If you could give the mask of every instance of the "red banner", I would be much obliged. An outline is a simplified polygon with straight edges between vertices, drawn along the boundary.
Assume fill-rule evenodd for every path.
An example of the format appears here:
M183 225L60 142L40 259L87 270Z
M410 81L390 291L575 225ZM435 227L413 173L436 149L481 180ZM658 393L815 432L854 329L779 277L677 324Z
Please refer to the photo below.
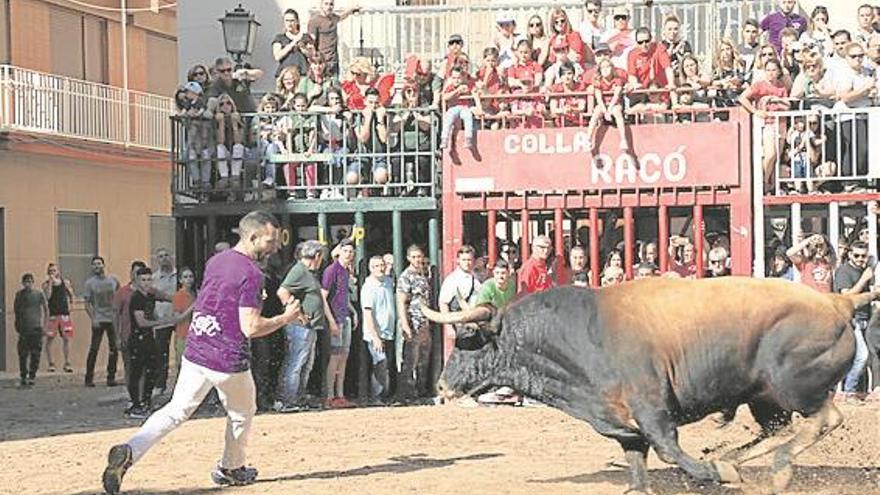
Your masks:
M586 128L548 128L538 129L486 130L478 132L476 151L464 150L462 134L457 135L458 144L443 156L452 165L445 168L452 173L454 191L459 193L501 191L544 190L650 189L664 187L678 187L738 185L741 160L748 160L748 156L741 156L740 133L749 130L735 120L726 122L644 125L635 125L626 129L631 151L620 151L617 131L613 126L600 129L595 153L589 153L589 137Z

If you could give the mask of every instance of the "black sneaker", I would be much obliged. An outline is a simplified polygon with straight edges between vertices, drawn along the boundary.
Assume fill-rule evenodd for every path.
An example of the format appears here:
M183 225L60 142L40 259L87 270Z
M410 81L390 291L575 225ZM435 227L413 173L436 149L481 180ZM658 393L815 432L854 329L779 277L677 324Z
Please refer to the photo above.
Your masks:
M95 386L94 382L92 381L86 381L84 385L88 388L94 388Z
M108 454L108 464L104 471L102 478L103 486L106 494L113 495L118 494L121 486L123 476L131 465L133 460L131 447L126 444L120 444L111 448Z
M149 416L149 412L143 406L136 405L129 408L125 413L125 417L133 419L144 419Z
M255 483L258 472L255 468L242 466L234 469L228 469L218 466L212 471L211 476L213 482L219 485L241 486Z

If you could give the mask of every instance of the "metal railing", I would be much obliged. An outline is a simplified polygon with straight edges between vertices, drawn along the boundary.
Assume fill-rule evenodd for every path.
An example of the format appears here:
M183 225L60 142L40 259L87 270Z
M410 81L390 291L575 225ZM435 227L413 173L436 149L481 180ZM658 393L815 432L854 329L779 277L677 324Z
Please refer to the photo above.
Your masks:
M440 121L439 114L429 109L395 109L386 109L385 123L387 132L384 142L380 138L364 137L365 116L362 112L333 113L328 110L245 114L233 125L230 116L223 120L200 120L178 116L172 117L173 191L176 203L196 203L311 199L350 200L364 197L417 196L435 198L438 194L439 158L438 154ZM378 133L375 116L369 125L371 133ZM218 143L222 126L224 132L223 143ZM416 115L423 120L422 127L415 121Z
M174 113L174 104L171 98L121 88L7 65L0 65L0 129L43 133L73 138L160 150L170 150L171 130L168 118Z
M462 35L465 42L465 51L477 58L484 47L491 46L497 13L508 12L516 19L519 32L524 32L528 18L535 13L545 19L545 30L549 29L546 18L551 7L565 9L574 28L582 22L585 13L582 1L564 1L546 5L527 3L474 4L435 6L366 8L358 15L339 25L340 57L344 67L354 56L378 54L381 63L388 70L399 70L406 57L413 54L432 60L441 60L446 53L448 36L454 33ZM738 43L741 26L749 18L760 19L775 8L775 0L665 0L647 8L640 2L613 0L603 2L603 23L610 29L612 22L610 14L615 7L627 6L631 13L630 26L634 29L641 26L647 27L660 36L664 17L674 13L682 22L681 36L690 42L694 51L706 64L710 61L718 40L728 36Z
M780 195L876 191L876 184L880 177L880 154L869 146L871 133L876 134L880 128L880 108L874 107L847 109L833 109L815 106L811 109L768 113L764 119L755 116L753 138L753 162L756 177L762 177L772 168L773 189L768 191L766 187L756 188L757 193Z

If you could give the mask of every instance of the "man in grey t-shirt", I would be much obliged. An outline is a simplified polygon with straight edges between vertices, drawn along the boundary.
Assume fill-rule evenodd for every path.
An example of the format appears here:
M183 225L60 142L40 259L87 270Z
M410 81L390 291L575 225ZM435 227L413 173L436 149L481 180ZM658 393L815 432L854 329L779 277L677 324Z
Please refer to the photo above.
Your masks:
M156 302L155 309L157 320L167 319L173 315L173 305L170 301L177 288L177 273L174 266L174 260L168 249L158 248L155 253L156 261L158 266L153 275L153 287L161 300ZM156 375L153 382L157 393L164 395L166 391L168 372L171 336L174 329L174 325L154 328L157 350L157 361L154 368Z
M118 356L117 351L116 333L113 324L114 318L113 303L114 295L120 284L115 277L106 275L104 259L100 256L94 256L91 261L93 275L85 282L84 293L85 308L91 320L91 342L86 367L85 386L94 388L94 370L97 356L103 336L106 332L108 343L107 386L116 386L115 376Z
M847 261L837 268L833 277L833 291L845 294L857 294L869 291L874 277L874 267L868 265L868 245L861 241L856 241L851 244ZM871 313L870 303L860 308L857 308L852 321L856 344L856 351L852 366L844 379L843 393L854 393L862 375L869 356L869 352L865 338L865 333Z

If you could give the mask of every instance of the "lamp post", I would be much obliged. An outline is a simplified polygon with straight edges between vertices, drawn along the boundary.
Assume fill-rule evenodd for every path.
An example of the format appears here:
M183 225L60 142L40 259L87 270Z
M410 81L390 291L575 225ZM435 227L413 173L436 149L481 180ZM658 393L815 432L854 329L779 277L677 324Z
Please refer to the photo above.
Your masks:
M226 50L236 63L237 68L241 67L243 58L253 53L257 30L260 25L255 19L253 14L249 11L244 9L240 3L233 11L226 11L224 17L218 19L222 26L225 46Z

